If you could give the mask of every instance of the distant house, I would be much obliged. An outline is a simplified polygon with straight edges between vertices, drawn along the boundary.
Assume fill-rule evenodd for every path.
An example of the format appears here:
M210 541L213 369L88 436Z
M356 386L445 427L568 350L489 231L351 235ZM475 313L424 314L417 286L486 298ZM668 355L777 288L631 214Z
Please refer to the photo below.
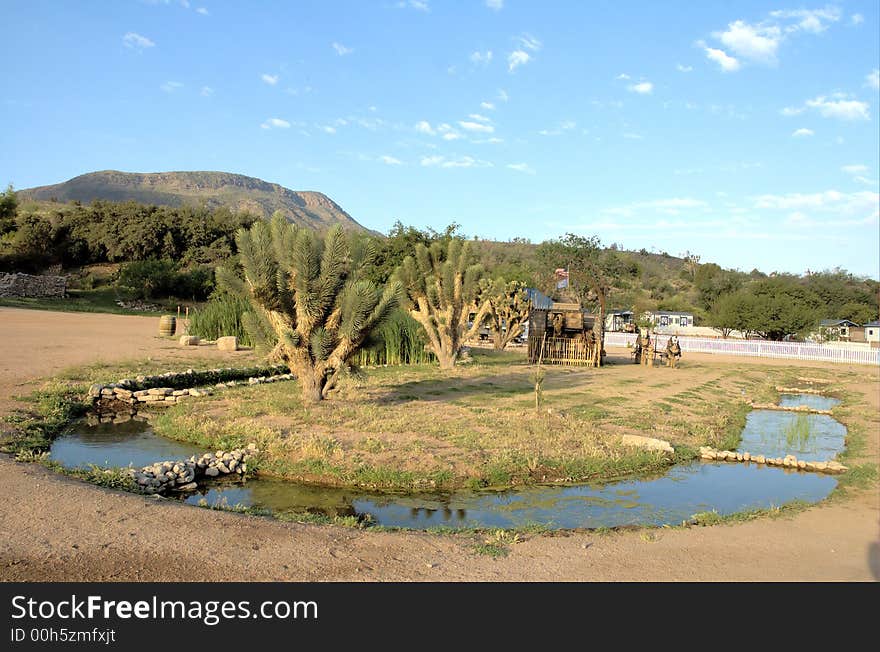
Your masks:
M873 347L880 347L880 321L875 320L864 324L865 340Z
M859 324L846 319L825 319L820 322L819 327L819 334L822 339L828 341L850 341L851 335L851 329L859 327Z
M658 311L647 311L643 314L643 318L651 322L654 326L661 327L688 327L694 325L694 314L686 312L656 310Z
M605 330L612 332L619 332L623 331L632 332L634 324L634 313L630 310L615 310L607 313L605 319Z

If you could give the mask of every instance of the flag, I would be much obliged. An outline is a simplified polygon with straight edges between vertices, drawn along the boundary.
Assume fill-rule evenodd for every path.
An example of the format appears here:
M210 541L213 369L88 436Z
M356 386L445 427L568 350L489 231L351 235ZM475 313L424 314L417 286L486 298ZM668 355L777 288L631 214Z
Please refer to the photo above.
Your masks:
M562 268L557 268L554 273L556 282L556 288L559 289L567 288L569 284L569 273L566 269Z

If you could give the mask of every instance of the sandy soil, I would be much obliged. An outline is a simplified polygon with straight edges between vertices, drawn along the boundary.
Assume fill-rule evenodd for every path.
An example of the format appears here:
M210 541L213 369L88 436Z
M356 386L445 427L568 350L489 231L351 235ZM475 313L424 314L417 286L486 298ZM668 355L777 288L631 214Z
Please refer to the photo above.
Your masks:
M785 518L705 528L531 537L511 547L509 557L496 559L473 553L474 537L363 531L340 527L300 525L201 509L107 490L65 478L36 465L20 464L0 455L0 580L111 580L197 581L204 580L633 580L668 581L691 580L880 580L880 507L876 491L865 491ZM198 356L229 363L242 362L249 353L223 354L207 347L186 351L155 337L157 318L0 309L0 340L6 345L0 364L0 413L5 413L15 405L8 395L27 393L34 380L75 364L156 356L181 357L181 364ZM858 368L867 380L860 387L874 409L880 410L878 370ZM880 432L870 432L869 455L877 459ZM720 365L734 361L715 356L710 359ZM791 363L806 368L822 365Z

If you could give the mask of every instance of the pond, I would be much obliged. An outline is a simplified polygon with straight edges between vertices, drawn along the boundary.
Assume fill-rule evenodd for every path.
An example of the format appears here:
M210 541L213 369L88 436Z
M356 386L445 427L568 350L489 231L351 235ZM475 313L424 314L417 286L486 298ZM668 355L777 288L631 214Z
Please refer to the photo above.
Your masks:
M697 513L714 510L723 515L750 509L767 508L796 500L816 503L829 495L838 481L832 476L753 464L695 461L675 466L659 476L631 478L604 484L531 486L501 491L460 491L442 494L394 494L322 487L268 478L254 478L242 482L230 480L208 482L182 500L191 503L241 505L267 509L275 513L319 513L331 516L369 514L379 525L420 529L442 526L455 527L512 528L538 524L553 529L679 524ZM146 424L132 423L78 429L53 443L52 458L67 466L87 464L140 466L160 460L186 458L202 450L157 436ZM806 460L828 460L843 450L846 428L827 415L801 414L757 409L748 415L739 450L778 457L790 453Z

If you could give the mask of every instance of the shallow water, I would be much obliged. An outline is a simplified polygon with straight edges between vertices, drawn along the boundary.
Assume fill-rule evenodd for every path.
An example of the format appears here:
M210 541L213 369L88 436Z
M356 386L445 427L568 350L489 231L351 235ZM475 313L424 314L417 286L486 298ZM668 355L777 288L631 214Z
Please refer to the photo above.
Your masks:
M780 394L779 405L783 407L790 407L805 406L819 410L829 410L842 402L837 398L808 394Z
M422 529L441 526L503 528L537 524L559 529L678 524L700 512L716 510L721 515L746 510L776 506L795 500L816 502L826 497L837 485L833 476L758 465L694 461L676 466L661 475L628 479L602 485L532 486L502 491L462 491L445 494L394 494L312 486L266 478L256 478L241 482L230 479L204 483L197 492L184 498L189 503L239 505L263 508L276 513L319 513L331 516L370 514L379 525ZM81 426L52 445L52 458L67 466L80 466L91 463L103 466L141 466L158 461L184 459L203 450L157 436L146 424L134 421L119 425ZM844 426L829 416L757 409L748 415L739 450L776 457L791 453L804 460L829 460L843 450L846 432Z
M66 467L83 467L93 464L103 467L124 467L128 466L141 467L158 461L186 459L193 455L204 452L200 447L160 437L153 432L148 423L136 419L120 424L105 423L91 426L84 423L78 425L74 432L56 439L51 446L51 458Z

